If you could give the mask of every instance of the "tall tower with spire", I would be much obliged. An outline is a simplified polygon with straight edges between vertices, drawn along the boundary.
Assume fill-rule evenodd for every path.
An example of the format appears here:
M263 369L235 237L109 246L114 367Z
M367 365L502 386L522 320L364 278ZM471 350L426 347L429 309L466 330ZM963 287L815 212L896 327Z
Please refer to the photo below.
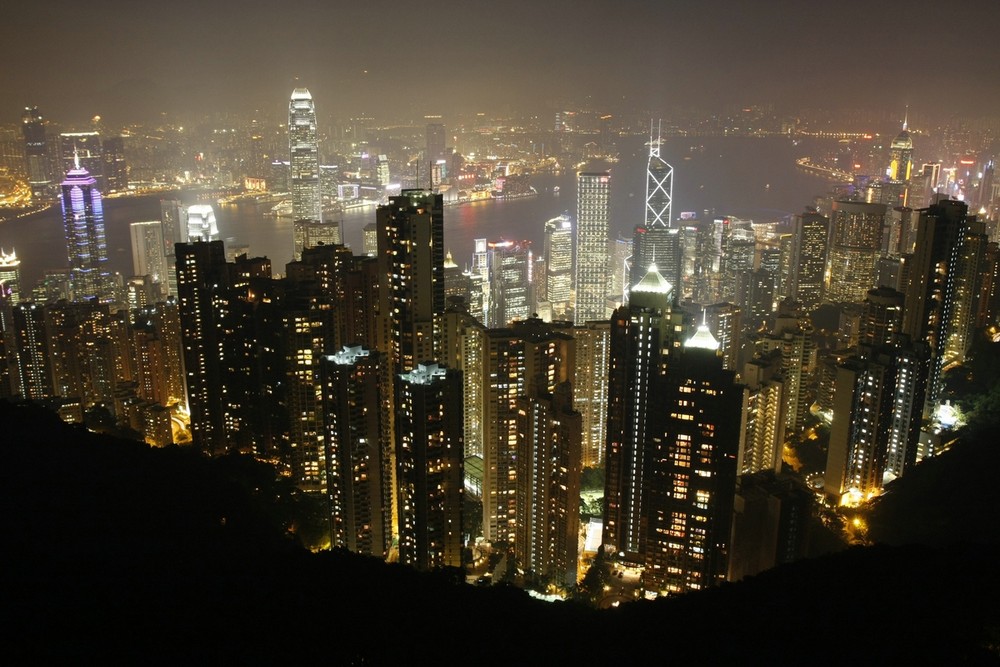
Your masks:
M671 227L672 215L672 202L673 168L661 156L661 129L658 121L656 140L652 140L652 122L650 129L649 153L646 174L646 193L645 222L646 226L651 228L662 227Z
M96 298L103 302L113 300L113 286L107 266L108 259L104 225L102 196L96 185L96 179L80 164L79 157L75 156L74 167L68 171L62 185L62 211L67 249L68 264L70 269L74 300L85 301Z
M908 206L909 184L912 175L913 157L913 143L908 128L908 108L900 132L890 144L889 165L887 171L887 176L892 202L886 201L894 206Z
M633 249L629 279L629 285L640 281L654 262L659 268L660 273L678 290L680 281L681 253L679 230L672 228L672 202L673 168L661 156L661 136L659 122L655 140L653 136L651 122L648 160L646 174L645 220L634 228Z
M321 220L322 212L320 184L316 112L312 96L307 88L295 88L291 94L288 125L293 220Z

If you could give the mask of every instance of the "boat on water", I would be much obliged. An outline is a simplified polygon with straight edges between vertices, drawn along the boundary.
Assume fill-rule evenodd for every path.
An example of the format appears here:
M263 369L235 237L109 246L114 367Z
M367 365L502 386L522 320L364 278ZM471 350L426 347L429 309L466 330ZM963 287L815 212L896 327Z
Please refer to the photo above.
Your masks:
M291 199L286 199L277 203L268 211L263 214L267 216L280 217L292 217L293 207Z

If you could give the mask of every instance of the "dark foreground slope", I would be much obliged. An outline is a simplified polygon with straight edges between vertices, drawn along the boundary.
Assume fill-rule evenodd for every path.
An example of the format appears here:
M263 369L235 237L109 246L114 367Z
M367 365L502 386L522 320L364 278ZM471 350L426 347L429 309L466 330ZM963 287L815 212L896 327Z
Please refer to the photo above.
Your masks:
M995 661L999 647L997 548L990 546L860 548L768 572L747 581L697 595L599 612L568 603L545 604L507 587L484 589L457 584L448 573L421 575L402 568L340 552L312 554L299 547L292 531L298 510L293 492L265 467L236 457L209 461L181 449L152 450L142 445L99 437L65 425L35 408L1 404L0 508L6 527L0 576L4 608L3 655L7 664L118 662L168 664L457 664L658 664L983 664Z

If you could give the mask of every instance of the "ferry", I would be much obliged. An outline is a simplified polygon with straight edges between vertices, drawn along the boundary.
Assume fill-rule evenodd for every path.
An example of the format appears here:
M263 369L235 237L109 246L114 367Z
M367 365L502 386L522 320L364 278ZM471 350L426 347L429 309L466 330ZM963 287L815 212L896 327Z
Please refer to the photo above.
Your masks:
M281 201L273 206L270 210L263 214L267 216L278 217L292 217L293 205L291 199L287 199Z

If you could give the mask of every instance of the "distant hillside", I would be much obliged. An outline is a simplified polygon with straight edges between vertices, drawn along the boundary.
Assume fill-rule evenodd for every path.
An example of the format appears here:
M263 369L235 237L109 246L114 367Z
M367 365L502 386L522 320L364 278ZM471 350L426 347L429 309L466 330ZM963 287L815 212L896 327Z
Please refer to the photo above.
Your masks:
M239 664L474 664L478 665L725 664L987 664L1000 662L1000 578L995 567L1000 551L995 546L862 548L790 565L705 593L599 612L570 603L543 604L510 587L467 587L451 572L426 575L343 552L313 554L299 547L294 534L297 518L310 507L265 466L237 457L209 460L177 447L160 450L92 434L64 424L38 408L0 403L4 435L0 450L0 508L8 528L0 571L6 620L3 637L6 663Z

